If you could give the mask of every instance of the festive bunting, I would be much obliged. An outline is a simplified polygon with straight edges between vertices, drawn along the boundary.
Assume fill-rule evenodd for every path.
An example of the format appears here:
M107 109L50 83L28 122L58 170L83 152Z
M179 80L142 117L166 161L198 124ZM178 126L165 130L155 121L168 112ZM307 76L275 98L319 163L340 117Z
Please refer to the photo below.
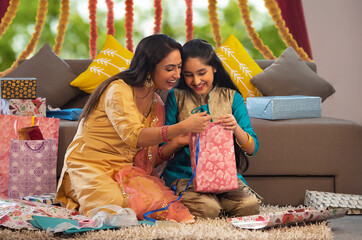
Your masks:
M281 35L283 40L286 43L287 47L292 46L301 58L302 60L307 61L312 61L308 56L303 49L299 47L297 43L289 32L289 29L285 26L285 22L282 18L281 16L281 12L275 0L265 0L265 5L269 12L272 18L275 23L275 25L278 29L280 34Z
M209 19L214 37L215 43L216 41L216 46L217 48L221 46L222 37L221 36L220 31L220 27L218 17L216 3L217 5L217 0L210 0L208 1L209 5L208 7L209 13L208 11L209 17Z
M18 9L18 6L20 1L18 0L11 0L9 3L9 5L5 14L1 20L0 27L0 38L1 38L3 33L5 33L15 16Z
M193 29L194 31L193 22L193 17L192 0L185 0L186 6L186 18L185 22L186 26L186 41L193 39Z
M255 48L259 50L263 56L267 59L276 59L276 58L268 47L264 45L258 34L252 26L252 22L250 18L250 13L248 5L248 0L238 0L238 4L242 17L250 38Z
M108 30L107 35L112 35L113 37L115 33L114 22L114 15L113 8L114 4L112 0L106 0L107 10L108 8L107 15L107 28Z
M20 55L10 68L0 74L0 77L4 76L10 72L18 66L19 62L25 59L34 51L35 47L37 44L42 30L44 25L47 11L47 7L48 3L47 0L39 0L38 11L36 17L36 23L34 28L35 30L26 48Z
M96 57L97 53L97 40L98 36L97 31L97 23L96 19L97 7L97 0L89 0L88 7L89 11L90 27L90 38L89 42L90 48L90 55L93 60Z
M125 23L126 46L129 51L133 52L133 15L134 17L133 10L133 0L125 0Z
M62 45L67 27L67 26L69 19L69 0L62 0L61 3L61 8L60 17L57 29L57 35L55 41L56 43L54 47L54 52L58 55L59 55L62 47Z
M155 13L154 22L155 26L154 27L154 34L160 33L161 31L162 12L163 11L162 6L162 1L160 0L154 0Z

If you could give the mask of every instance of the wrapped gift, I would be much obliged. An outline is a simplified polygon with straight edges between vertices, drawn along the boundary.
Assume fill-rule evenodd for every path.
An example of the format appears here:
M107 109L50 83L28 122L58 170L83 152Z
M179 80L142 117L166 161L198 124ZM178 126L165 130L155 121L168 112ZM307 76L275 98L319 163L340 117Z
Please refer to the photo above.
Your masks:
M328 219L335 218L344 217L348 209L348 208L333 209L325 210L316 210L309 208L302 208L298 209L293 209L286 211L275 212L256 215L245 216L241 217L229 218L231 224L237 227L248 229L259 229L269 227L273 227L283 225L292 225L304 223L309 222L324 221Z
M272 120L284 119L307 118L317 118L321 117L321 98L313 96L303 96L295 95L293 96L279 96L257 97L251 97L247 98L246 104L249 116L253 118L258 118Z
M37 97L37 93L36 90L37 86L37 82L36 78L2 78L0 79L1 83L1 98L6 99L32 99Z
M308 206L312 207L316 209L322 209L345 208L349 208L348 214L362 214L362 195L351 194L333 193L329 192L311 191L306 190L306 193L304 203L307 207Z
M227 192L238 188L238 183L233 136L233 132L229 130L225 130L220 124L209 123L203 132L199 134L193 133L189 133L189 140L191 163L192 168L195 173L193 181L195 191L207 193L218 193Z
M51 192L56 192L56 175L57 153L56 139L34 140L18 140L12 139L10 146L10 157L9 180L9 187L8 198L19 199L24 196L33 195L38 195Z
M56 200L56 193L45 193L47 194L35 195L22 197L21 199L24 200L39 202L49 204L58 204L59 202L60 201Z
M82 109L76 108L72 108L72 109L54 110L47 110L46 113L47 117L52 118L56 118L68 120L74 121L78 120L82 112Z
M3 101L8 101L9 114L11 115L22 116L32 116L45 117L46 115L46 99L44 98L37 98L33 99L3 99Z

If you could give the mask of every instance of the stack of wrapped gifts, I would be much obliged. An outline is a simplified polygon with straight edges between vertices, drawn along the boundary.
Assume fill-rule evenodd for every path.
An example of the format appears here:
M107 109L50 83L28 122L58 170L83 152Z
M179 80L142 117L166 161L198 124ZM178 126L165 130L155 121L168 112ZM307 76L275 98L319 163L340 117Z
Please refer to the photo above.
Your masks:
M0 110L0 114L22 116L31 116L46 117L46 99L44 98L37 97L37 80L34 78L1 78L1 89Z

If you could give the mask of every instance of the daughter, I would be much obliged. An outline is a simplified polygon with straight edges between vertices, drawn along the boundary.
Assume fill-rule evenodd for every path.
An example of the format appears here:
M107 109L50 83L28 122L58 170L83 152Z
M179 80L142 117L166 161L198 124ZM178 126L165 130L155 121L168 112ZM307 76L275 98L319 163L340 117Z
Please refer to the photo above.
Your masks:
M212 47L208 42L199 39L195 39L186 43L183 47L183 54L182 58L183 66L183 72L177 86L169 92L165 106L166 116L166 124L171 125L184 120L196 111L206 112L211 115L215 123L220 123L225 129L232 130L234 134L237 166L240 166L240 158L245 152L248 156L252 156L258 151L259 143L257 137L250 123L250 121L243 98L235 86ZM259 209L260 201L247 186L245 179L238 173L239 183L239 189L230 192L219 194L208 194L195 192L192 183L184 193L181 199L182 203L187 206L192 214L198 217L207 218L205 217L215 218L227 213L229 217L250 215L259 213ZM173 159L169 161L163 174L163 178L168 186L175 184L177 194L184 190L192 174L190 163L190 153L187 135L179 139L178 143L179 147ZM246 163L245 171L249 165L245 157Z

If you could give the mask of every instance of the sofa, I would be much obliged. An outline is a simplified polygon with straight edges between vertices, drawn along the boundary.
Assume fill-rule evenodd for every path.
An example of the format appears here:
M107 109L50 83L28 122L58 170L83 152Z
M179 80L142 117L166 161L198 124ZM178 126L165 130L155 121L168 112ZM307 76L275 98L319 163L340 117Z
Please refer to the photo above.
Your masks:
M260 142L259 152L253 157L249 158L250 164L248 170L243 174L251 187L263 197L265 204L292 205L296 206L303 204L306 190L310 190L354 194L362 194L362 188L360 184L362 180L362 125L346 120L327 117L318 118L281 120L267 120L251 118L251 122ZM60 120L57 168L57 176L59 177L62 169L65 153L77 130L78 121ZM75 96L60 107L64 109L69 108L83 108L90 95L81 91L77 91ZM88 59L70 59L65 61L75 75L80 75L93 61ZM255 60L261 68L265 69L272 64L274 60ZM309 68L316 72L316 64L312 62L306 62ZM165 99L167 92L160 92L161 97Z

